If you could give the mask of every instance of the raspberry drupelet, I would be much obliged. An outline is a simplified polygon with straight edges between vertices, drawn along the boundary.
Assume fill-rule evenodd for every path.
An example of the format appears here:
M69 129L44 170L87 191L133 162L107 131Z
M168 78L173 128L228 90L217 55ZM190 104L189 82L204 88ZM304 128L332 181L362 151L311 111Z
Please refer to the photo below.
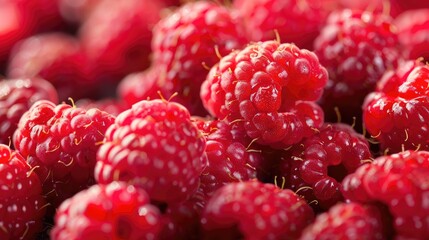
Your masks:
M286 43L282 44L276 41L267 41L251 44L242 50L237 50L223 57L218 64L212 68L201 88L201 97L205 107L212 115L230 122L235 122L244 126L247 134L252 139L257 139L257 143L283 148L290 146L315 133L315 130L323 125L323 111L315 102L320 98L328 78L326 69L321 65L313 52L299 48L292 44Z

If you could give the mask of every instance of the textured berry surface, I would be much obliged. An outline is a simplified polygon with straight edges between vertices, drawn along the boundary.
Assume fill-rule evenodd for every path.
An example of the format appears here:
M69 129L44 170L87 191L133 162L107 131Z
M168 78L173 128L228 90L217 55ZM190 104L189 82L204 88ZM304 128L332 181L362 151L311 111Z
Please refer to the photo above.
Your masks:
M410 151L378 157L370 164L366 164L358 168L356 172L347 176L343 182L343 188L344 196L350 200L364 203L375 202L379 202L387 206L393 218L394 227L397 239L427 239L429 236L429 209L427 205L427 197L429 194L428 179L429 171L429 152L423 151Z
M199 96L200 87L208 72L207 68L211 67L218 62L220 57L231 52L232 50L244 47L248 41L244 32L244 28L241 22L232 15L230 11L226 7L214 2L206 1L197 1L189 3L183 5L157 23L153 30L154 34L152 44L153 57L154 61L153 65L159 65L162 73L159 76L158 85L163 86L167 92L177 92L178 96L172 100L180 102L188 108L193 115L206 115Z
M235 0L233 5L239 16L243 18L252 41L260 41L275 40L275 30L283 42L294 42L299 48L313 49L313 42L324 24L329 12L338 7L338 0L327 0L323 1L313 0L255 0L251 1L241 0Z
M94 84L91 66L85 56L81 51L79 41L74 37L61 33L47 33L45 34L35 35L29 38L24 39L15 46L12 52L7 71L7 75L11 78L32 77L40 76L53 84L57 90L59 95L60 101L65 101L70 97L76 99L90 95L91 90L94 90Z
M30 240L35 238L42 229L43 218L46 210L45 207L46 202L42 194L42 190L41 183L38 177L32 170L23 157L16 151L11 150L8 146L0 143L0 234L0 239L10 240L15 239Z
M357 133L348 125L338 123L336 124L327 124L316 134L308 138L284 152L278 170L276 177L285 177L285 187L292 189L298 194L303 196L310 203L314 203L314 209L318 210L322 209L326 210L338 202L343 200L341 189L341 182L346 175L353 172L361 165L371 160L371 154L368 143L363 136Z
M98 4L79 30L79 35L85 52L97 67L97 72L102 81L107 81L118 82L127 74L134 71L140 71L149 66L149 56L151 51L152 27L157 23L160 18L160 12L164 5L159 1L126 0L128 1L102 1Z
M237 125L229 124L225 121L213 120L204 121L203 119L193 118L194 123L206 138L206 151L208 164L202 173L200 179L200 187L204 194L211 196L214 191L223 186L231 182L237 182L250 180L256 178L256 168L252 166L254 162L259 162L262 157L260 152L253 152L247 149L250 142L246 137L244 129Z
M67 200L59 207L55 217L55 225L51 232L51 240L60 240L109 239L120 240L127 239L131 240L146 239L156 239L161 227L161 222L159 210L154 206L150 204L150 198L144 190L136 188L120 182L115 182L108 185L94 185L88 189L82 191Z
M201 89L201 97L206 108L212 115L222 119L244 125L248 136L253 139L257 139L258 143L283 147L299 142L304 137L314 134L314 129L320 127L323 123L323 112L315 103L321 96L327 80L327 70L321 66L315 54L304 49L300 49L292 44L281 44L275 41L268 41L251 44L242 50L233 52L222 58L220 62L211 69Z
M398 36L400 42L404 48L404 54L407 58L412 60L417 59L423 57L427 62L429 59L429 17L429 8L422 9L412 10L406 11L396 17L394 23L397 28Z
M96 108L100 110L108 113L114 116L118 115L122 112L128 109L127 105L123 102L119 100L111 98L104 98L104 99L93 101L95 100L87 99L81 99L75 103L77 107L82 108L88 110L92 108Z
M61 104L57 105L49 101L41 100L32 105L32 107L24 114L19 123L18 128L14 134L13 141L15 148L20 152L37 174L42 182L43 186L43 191L52 207L55 208L64 200L79 191L86 188L94 183L94 169L96 161L96 153L103 138L106 130L114 121L114 117L108 113L95 109L86 110L65 104Z
M58 101L58 95L54 87L48 81L38 78L33 78L29 79L5 79L0 81L0 143L7 144L11 142L13 134L17 127L19 121L21 117L36 101L45 99L57 103Z
M328 212L323 213L317 216L314 222L306 228L300 238L300 240L328 240L333 239L356 240L379 240L386 239L383 230L383 222L380 213L376 207L363 205L356 203L339 203L331 208Z
M256 181L246 181L248 182L231 183L217 190L213 196L207 203L206 207L203 212L202 224L204 229L205 239L237 239L241 238L250 239L274 239L297 238L301 232L314 218L314 214L310 206L303 200L290 190L285 189L281 189L274 185L261 183Z
M363 119L366 127L369 133L380 142L380 146L382 151L390 153L395 153L407 149L416 150L414 149L429 150L429 144L428 142L429 136L428 122L429 118L429 92L427 88L429 80L429 66L417 61L408 61L394 71L389 71L385 73L378 84L377 89L366 97L363 107Z
M361 127L361 106L365 97L369 92L373 91L378 80L386 70L395 68L400 57L399 43L392 20L392 19L385 15L363 11L346 9L331 13L326 24L315 41L314 50L322 65L326 67L329 73L329 80L327 84L323 95L319 103L325 111L326 121L333 122L337 121L337 117L336 106L339 110L343 121L351 125L355 116L357 126Z
M126 181L146 190L153 200L169 203L188 199L197 189L199 184L199 177L207 161L205 153L205 140L191 121L189 112L182 105L162 100L140 101L133 105L131 109L125 111L118 115L115 122L106 132L105 142L97 153L97 163L95 171L96 180L100 183L107 183L117 180Z

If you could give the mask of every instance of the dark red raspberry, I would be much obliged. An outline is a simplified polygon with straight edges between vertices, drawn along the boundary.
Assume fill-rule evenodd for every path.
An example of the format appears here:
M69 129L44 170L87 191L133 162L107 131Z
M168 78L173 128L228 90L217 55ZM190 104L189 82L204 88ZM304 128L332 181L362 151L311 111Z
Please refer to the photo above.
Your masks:
M338 204L329 209L330 210L317 216L315 221L304 230L299 240L321 240L342 239L347 240L380 240L387 239L383 231L383 222L380 213L376 207L369 205L364 205L357 203L338 203Z
M70 97L77 99L84 97L92 97L94 86L93 73L88 61L81 51L79 43L74 37L61 33L45 33L47 34L35 35L20 42L16 45L11 55L10 61L8 66L7 75L11 78L32 77L39 76L51 82L57 90L59 95L60 101L66 101Z
M285 177L285 187L290 189L303 196L313 206L315 210L326 210L343 199L341 191L341 182L346 175L353 172L360 166L365 163L369 162L372 158L368 143L365 138L348 125L342 124L325 124L319 133L307 138L290 149L283 152L276 177Z
M323 123L323 111L314 102L320 98L328 78L326 70L320 64L314 53L304 49L300 49L292 44L281 44L275 41L253 43L241 51L235 51L222 58L220 62L212 68L201 88L201 97L205 107L212 115L222 119L244 125L248 136L261 144L272 145L282 148L298 142L304 137L314 134L314 129L320 127Z
M380 147L382 151L392 153L398 152L407 149L416 150L414 149L429 150L429 131L427 123L429 119L429 92L427 88L427 83L429 80L429 66L417 61L410 61L403 64L395 71L390 71L386 72L378 84L377 89L368 95L363 106L363 119L366 127L369 133L380 142Z
M81 99L75 103L77 107L82 108L88 110L92 108L96 108L100 110L108 113L114 116L118 115L122 112L128 109L127 105L123 102L119 100L111 98L106 98L99 100L95 101L90 99Z
M329 80L320 103L325 112L326 121L330 122L334 122L338 120L338 109L341 116L341 121L346 123L351 124L356 120L356 126L361 127L362 112L361 107L365 97L368 93L374 90L376 83L385 71L396 67L400 58L399 42L390 17L386 15L356 10L345 9L345 10L334 12L329 16L328 21L315 41L315 52L319 58L322 65L326 67L329 73Z
M366 203L375 202L381 203L387 206L391 215L393 216L394 230L396 234L396 239L429 239L429 209L427 204L427 200L429 195L428 179L429 173L429 152L423 151L410 151L378 157L370 164L366 164L358 168L356 172L347 176L343 182L343 186L344 196L350 200Z
M119 182L114 182L108 185L95 185L78 193L61 204L56 213L54 227L51 232L51 240L68 240L72 239L76 240L93 239L127 239L131 240L144 239L156 239L162 225L160 213L156 207L150 204L150 198L144 190Z
M158 85L163 86L167 92L177 92L179 95L172 100L181 102L190 110L193 115L206 115L199 96L200 87L208 72L207 68L211 67L218 62L220 57L231 52L232 50L241 48L248 43L242 22L233 16L229 9L219 4L209 1L198 1L185 4L157 23L154 29L154 35L152 43L153 57L154 61L153 65L161 67L157 70L162 72L159 75Z
M96 65L100 80L104 82L108 81L117 83L126 75L135 71L141 71L148 67L150 62L149 56L151 52L152 27L160 20L160 12L164 5L157 1L126 0L128 1L101 1L88 17L80 29L79 34L84 51L89 57L92 63Z
M0 239L19 239L26 240L35 239L38 233L42 231L44 217L46 209L46 201L42 194L41 182L30 166L26 162L25 158L20 155L18 151L13 151L6 145L0 143L0 233Z
M0 81L0 143L7 144L11 143L13 134L16 129L21 116L28 110L32 104L39 100L45 99L57 103L58 101L58 95L54 87L48 82L40 78L32 78L30 79L5 79Z
M256 181L247 181L249 182L230 183L217 190L213 196L208 202L203 212L202 224L204 229L204 239L296 239L304 228L313 220L314 214L310 206L293 192L287 189L281 189L274 185L261 183Z
M255 162L259 162L262 157L260 152L252 151L248 149L250 142L246 137L245 130L238 125L230 124L224 121L214 120L208 120L193 118L194 123L206 138L206 151L208 162L207 166L202 173L200 177L200 187L205 195L211 196L214 191L223 186L231 182L247 181L256 178L256 167L252 166Z
M108 113L95 109L86 110L65 104L61 104L57 105L49 101L41 100L32 105L32 106L22 117L19 123L18 128L14 134L13 141L15 148L20 152L37 174L42 182L43 186L43 192L47 197L48 201L51 205L51 209L57 207L64 200L72 196L79 191L86 188L94 183L94 169L96 161L96 153L100 145L103 140L105 131L114 121L114 117Z
M109 183L116 180L122 180L145 189L153 200L166 203L172 203L186 200L195 193L199 184L199 176L206 164L205 145L205 140L191 121L189 111L180 104L159 100L141 101L133 105L131 109L125 111L118 115L114 124L107 130L104 142L97 154L97 163L95 171L96 180L100 183Z
M404 48L404 54L406 58L413 60L420 58L422 58L426 61L429 61L429 8L423 9L411 10L404 12L395 18L394 23L397 28L398 36L400 42Z
M245 25L252 41L266 41L276 39L275 31L277 31L282 42L290 42L296 44L299 48L313 49L313 42L319 33L324 24L329 12L338 7L338 0L327 0L323 1L315 0L255 0L251 1L243 0L235 0L233 4L234 10L244 19Z

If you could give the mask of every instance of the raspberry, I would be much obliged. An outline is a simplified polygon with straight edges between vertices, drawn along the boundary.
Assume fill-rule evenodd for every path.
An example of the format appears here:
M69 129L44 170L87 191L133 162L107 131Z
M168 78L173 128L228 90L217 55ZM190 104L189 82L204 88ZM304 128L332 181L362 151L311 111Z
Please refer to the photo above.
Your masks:
M141 101L133 105L131 109L125 111L118 115L114 124L107 130L104 143L97 154L97 163L95 171L96 180L100 183L109 183L116 180L126 181L146 190L152 200L168 203L178 202L186 200L197 190L199 183L199 176L206 164L205 141L191 121L189 112L182 106L176 103L159 100Z
M21 153L37 174L42 182L43 186L43 192L47 197L48 202L51 204L51 209L57 207L64 200L70 197L79 191L86 188L95 182L93 173L96 161L96 153L99 147L99 143L103 140L105 131L114 121L114 117L107 113L96 109L85 110L65 104L54 105L54 103L44 100L40 100L32 105L32 107L22 116L17 129L14 134L13 141L15 148Z
M42 229L43 225L43 219L46 209L45 200L42 194L42 188L38 177L32 170L30 166L26 164L25 158L22 157L18 151L12 151L7 145L0 144L0 231L0 239L34 239Z
M203 212L202 223L207 239L293 239L298 237L303 229L313 220L314 214L310 206L303 200L290 190L285 189L281 189L274 185L261 183L256 181L247 181L249 182L230 183L217 190L213 196L208 202Z
M206 108L212 115L222 119L244 125L248 136L261 144L272 145L282 148L298 142L304 137L314 134L314 129L320 127L323 123L323 112L314 102L321 96L328 77L325 69L320 64L315 54L304 49L300 49L292 44L281 44L275 41L253 43L241 51L235 51L222 58L220 62L212 68L201 88L201 97Z
M96 66L102 82L107 81L117 83L127 74L136 71L140 71L149 66L149 56L151 52L152 27L160 20L160 12L164 5L157 1L126 0L128 1L100 1L81 27L79 31L79 35L82 43L82 48Z
M276 39L275 31L277 31L282 42L292 42L301 48L312 49L313 42L319 33L324 24L329 12L338 7L337 0L327 0L325 1L309 0L302 1L298 0L255 0L251 1L241 0L236 0L233 4L235 11L243 18L252 41L266 41Z
M63 18L69 22L76 23L83 23L88 17L95 8L96 10L96 6L104 0L83 0L78 2L78 3L74 0L57 0L58 2L58 7L60 11Z
M35 35L20 42L15 47L11 55L7 71L7 75L11 78L32 77L39 76L51 82L58 91L60 101L65 101L70 97L77 99L91 95L94 88L93 76L92 70L86 58L81 51L79 42L74 37L61 33L46 33L39 35Z
M73 239L77 240L90 239L156 239L161 227L161 217L157 208L150 204L150 199L144 190L130 186L120 182L114 182L108 185L94 185L89 188L78 193L61 204L55 216L55 225L51 232L51 240L64 240Z
M119 84L117 90L117 94L129 107L136 103L142 100L157 99L161 96L168 98L174 95L172 92L168 92L166 88L160 80L162 77L161 72L157 67L153 66L154 67L149 68L144 71L128 74ZM177 100L174 96L173 100L180 102L180 100Z
M429 170L429 152L423 151L416 151L408 150L400 153L378 157L370 164L366 164L358 168L356 172L347 176L343 182L343 189L344 195L348 200L366 203L375 202L381 203L387 206L393 218L394 227L396 235L396 239L427 239L429 236L429 212L426 199L429 194L428 180Z
M179 95L172 100L183 103L190 110L193 115L199 115L204 116L207 114L202 105L199 95L200 87L208 72L207 68L212 66L218 62L220 55L228 54L231 50L238 49L244 46L248 41L244 33L244 27L240 21L234 17L226 7L209 1L198 1L185 4L180 7L156 24L153 30L154 34L152 42L153 58L154 59L153 66L158 66L161 73L157 84L163 87L164 91L171 93L177 92Z
M30 79L6 79L0 81L0 143L7 144L11 142L13 134L16 129L21 116L27 111L34 102L44 99L57 103L58 101L58 95L54 87L48 82L43 79L37 78L32 78Z
M369 133L380 142L380 149L385 152L394 153L407 149L413 149L429 150L429 133L427 121L429 118L429 93L427 90L427 82L429 78L429 66L417 61L408 61L394 71L389 71L384 74L378 85L376 90L368 95L363 106L363 120Z
M116 99L110 98L106 98L99 100L95 101L90 99L81 99L75 103L77 107L82 108L88 110L92 108L96 108L100 110L108 113L114 116L118 115L122 112L128 109L125 103Z
M376 83L385 71L396 67L400 58L399 43L391 18L385 15L363 11L346 9L345 10L334 12L329 16L328 21L315 41L315 53L319 58L322 65L326 67L329 73L329 80L322 97L319 102L325 112L325 120L329 122L334 122L338 120L337 107L341 115L342 122L352 124L353 121L357 120L355 125L361 127L361 107L364 100L365 96L375 88Z
M315 221L304 230L300 238L302 240L307 240L311 239L316 240L342 239L353 240L358 240L362 239L371 240L379 240L386 239L383 230L383 222L380 213L376 207L369 205L364 205L356 203L339 203L330 208L329 211L317 216Z
M205 195L211 196L214 191L223 186L231 182L247 181L256 178L256 168L252 164L259 161L262 158L260 152L254 152L248 151L247 147L250 143L246 138L244 129L240 129L238 125L229 124L223 121L215 120L204 121L203 119L193 118L194 123L206 138L206 152L208 160L208 166L205 168L200 177L201 182L200 187Z
M415 10L411 10L404 12L395 18L394 24L397 28L398 36L400 42L404 48L404 52L405 57L412 60L417 59L422 57L425 61L429 61L429 35L428 31L429 27L429 9L419 9Z
M353 172L361 165L372 159L368 143L363 136L357 133L350 126L343 124L325 124L318 134L312 136L295 145L290 149L282 153L282 158L278 168L278 172L277 176L284 176L286 187L303 196L309 203L316 202L315 210L326 210L338 202L343 200L341 189L341 182L346 175Z

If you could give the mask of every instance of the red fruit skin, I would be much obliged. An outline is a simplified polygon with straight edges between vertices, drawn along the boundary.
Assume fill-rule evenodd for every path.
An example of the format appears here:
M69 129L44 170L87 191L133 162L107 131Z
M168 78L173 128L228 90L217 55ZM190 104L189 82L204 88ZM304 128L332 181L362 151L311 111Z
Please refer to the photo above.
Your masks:
M389 153L394 153L409 149L413 150L417 149L424 150L428 150L429 146L428 142L429 136L429 132L427 122L429 118L429 93L426 88L427 82L429 78L429 67L421 62L415 61L408 61L394 71L389 71L384 74L378 85L376 90L367 96L363 105L363 121L368 131L380 144L381 151Z
M75 103L77 107L82 108L88 110L92 108L96 108L100 110L108 113L114 116L116 116L128 109L127 105L123 102L119 100L111 98L104 98L106 99L96 100L96 101L89 99L81 99Z
M100 183L108 183L118 180L124 181L142 188L147 191L152 200L168 204L183 201L190 198L198 188L200 175L206 165L205 141L191 121L189 112L180 104L159 100L141 101L133 105L131 109L125 111L118 115L115 122L106 132L104 143L97 153L97 163L95 171L96 180Z
M39 78L31 78L27 79L5 79L0 81L0 143L7 144L11 143L13 134L16 129L21 116L30 108L32 104L39 100L48 100L57 103L58 101L58 95L54 87L50 83L43 79Z
M308 0L304 1L294 0L255 0L251 1L241 0L234 0L233 7L237 14L243 18L249 35L252 41L265 41L277 39L276 33L283 43L295 43L299 48L313 49L313 42L324 25L327 17L330 12L338 8L338 1L334 0L321 1L315 0Z
M343 201L343 197L341 191L341 182L345 176L353 172L361 165L367 163L373 158L369 148L369 144L364 137L347 124L335 123L333 124L325 124L318 133L305 139L288 150L280 152L278 167L273 174L277 180L284 177L285 181L285 188L291 189L301 196L318 212L327 210L338 202Z
M153 32L154 34L152 42L153 58L153 66L157 66L160 73L158 76L157 84L162 87L163 91L169 93L178 93L176 97L171 99L184 105L191 111L192 115L197 115L205 117L207 113L202 105L199 94L201 85L208 73L208 69L217 63L221 57L229 53L235 49L239 49L245 46L248 42L242 22L234 16L228 8L217 3L209 1L197 1L185 4L175 10L155 25Z
M26 163L25 159L18 151L14 151L4 144L0 144L0 207L0 239L19 239L28 240L35 239L38 233L42 231L43 225L43 220L46 210L46 201L42 194L42 189L40 180L31 167Z
M429 211L426 205L426 200L429 193L427 182L427 177L429 174L429 152L425 151L416 151L408 150L395 154L382 156L377 158L370 164L363 165L354 173L347 176L343 182L343 194L348 200L364 203L380 203L388 207L390 215L393 217L393 226L396 239L427 239L429 236L429 229L428 222Z
M158 1L127 0L129 1L103 1L99 3L86 20L79 31L79 35L83 49L93 64L97 67L96 71L102 82L109 81L117 84L123 77L132 72L141 71L148 67L150 62L152 31L152 27L160 20L160 12L164 6Z
M17 44L12 52L7 71L7 75L11 78L30 77L40 76L52 83L58 92L60 101L67 101L69 97L76 99L89 96L95 97L94 92L95 85L93 77L93 72L86 57L82 52L79 43L77 39L69 35L62 33L47 33L33 36L23 40Z
M30 109L23 115L14 134L13 139L14 146L23 156L39 177L43 185L43 192L50 204L49 208L52 210L60 205L62 201L72 196L81 190L86 188L94 183L94 169L96 162L96 153L104 137L105 130L114 122L114 117L108 113L95 109L86 110L68 105L63 103L58 105L46 100L40 100L32 105Z
M317 216L314 222L305 229L299 239L302 240L323 240L336 239L359 240L380 240L387 239L383 231L383 223L380 211L374 206L368 205L364 205L357 203L339 203L331 207L328 211Z
M422 57L425 61L429 61L429 32L428 34L429 26L429 4L427 8L423 9L409 10L402 13L395 18L394 23L397 28L398 38L404 49L404 54L407 59L414 60Z
M278 148L285 148L300 141L304 137L314 134L314 129L320 128L323 123L323 112L318 105L314 103L322 95L328 76L325 68L320 65L318 60L314 53L297 47L292 44L281 44L275 41L267 41L251 44L241 51L235 51L222 58L220 62L212 68L201 88L200 96L206 109L214 116L220 119L224 119L229 122L237 122L245 127L247 135L261 144L274 146Z
M134 240L141 239L156 239L162 226L160 213L156 207L150 204L150 199L145 191L126 184L121 182L114 182L107 185L94 185L80 192L63 202L56 213L55 218L55 224L50 234L52 240L60 240L109 239L117 240L124 239Z
M266 184L255 181L246 181L248 182L230 183L217 190L207 204L203 212L202 221L204 239L236 239L240 238L249 239L293 239L299 237L301 232L314 218L314 214L310 206L303 200L290 190L284 189L280 189L276 186L271 184Z
M329 80L327 84L323 95L319 102L325 112L325 120L329 122L335 122L339 120L345 123L357 125L360 129L362 125L362 114L361 107L365 97L368 93L374 90L376 83L385 71L396 68L401 57L400 44L393 24L393 20L388 16L380 13L374 13L367 11L344 9L330 14L326 24L317 38L314 43L314 50L322 65L326 67L329 73ZM341 118L342 119L338 119L338 111Z
M231 182L241 182L256 179L257 175L257 169L253 164L262 160L262 156L260 152L252 151L248 149L250 141L246 136L245 131L242 127L219 120L206 120L194 117L192 120L206 139L206 151L208 164L200 176L200 188L206 197L212 196L213 192L223 186Z

